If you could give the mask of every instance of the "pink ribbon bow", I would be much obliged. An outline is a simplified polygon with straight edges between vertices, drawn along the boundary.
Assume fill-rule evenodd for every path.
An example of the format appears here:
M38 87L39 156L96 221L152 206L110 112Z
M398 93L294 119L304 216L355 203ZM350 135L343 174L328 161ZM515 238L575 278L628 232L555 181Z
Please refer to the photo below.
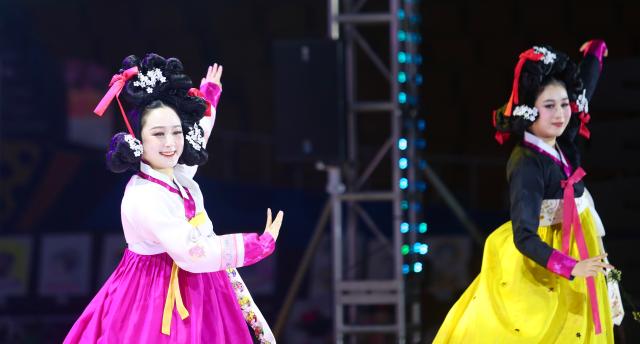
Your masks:
M135 138L135 136L119 98L120 93L124 87L126 82L134 76L138 74L138 67L132 67L119 74L114 74L109 85L111 87L93 111L99 116L102 116L115 97L117 99L121 113L130 134Z

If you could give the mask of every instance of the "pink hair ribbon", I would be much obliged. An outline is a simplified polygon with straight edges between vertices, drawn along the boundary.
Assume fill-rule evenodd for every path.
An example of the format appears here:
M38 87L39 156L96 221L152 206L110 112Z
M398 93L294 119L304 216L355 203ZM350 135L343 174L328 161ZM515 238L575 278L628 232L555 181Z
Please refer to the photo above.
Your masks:
M102 116L111 102L116 98L122 115L128 130L131 135L135 138L135 136L119 98L120 93L124 87L126 82L134 76L138 74L138 67L132 67L119 74L114 74L109 85L111 87L93 111L99 116Z

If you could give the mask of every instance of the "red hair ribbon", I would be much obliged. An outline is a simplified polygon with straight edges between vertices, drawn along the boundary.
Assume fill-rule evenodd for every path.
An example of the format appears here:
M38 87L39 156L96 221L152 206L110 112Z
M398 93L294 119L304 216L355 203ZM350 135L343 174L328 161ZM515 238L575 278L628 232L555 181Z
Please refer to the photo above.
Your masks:
M590 132L586 125L590 122L590 116L588 113L584 111L580 111L576 103L572 102L570 103L572 112L577 113L579 112L579 118L581 122L579 130L579 134L584 137L588 139L590 138Z
M528 60L535 61L539 61L544 58L544 54L540 53L536 53L533 48L525 51L519 55L519 60L515 68L514 77L511 95L509 101L506 106L504 115L508 117L512 115L512 108L514 104L518 104L519 102L518 90L519 86L520 74L524 64Z
M204 94L199 89L195 88L190 88L187 94L189 95L189 96L202 98L206 103L207 105L206 110L204 115L208 117L211 116L211 104L206 98Z
M135 138L134 133L119 99L119 96L126 82L134 76L138 74L138 67L132 67L119 74L114 74L109 85L111 87L93 111L99 116L102 116L115 96L122 115L128 130L131 135Z
M510 135L508 132L503 132L496 129L496 132L494 137L498 143L502 145L505 142L509 139ZM497 110L494 110L492 114L492 120L494 128L498 127L497 126Z

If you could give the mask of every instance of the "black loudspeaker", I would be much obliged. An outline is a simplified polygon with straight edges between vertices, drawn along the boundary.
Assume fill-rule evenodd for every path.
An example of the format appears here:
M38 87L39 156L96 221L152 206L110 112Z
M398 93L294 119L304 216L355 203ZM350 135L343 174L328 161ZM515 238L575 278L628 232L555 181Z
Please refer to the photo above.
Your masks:
M345 115L343 59L343 50L340 42L329 40L288 40L275 42L273 51L274 71L274 93L276 118L275 129L276 160L287 162L310 162L341 163L345 157Z

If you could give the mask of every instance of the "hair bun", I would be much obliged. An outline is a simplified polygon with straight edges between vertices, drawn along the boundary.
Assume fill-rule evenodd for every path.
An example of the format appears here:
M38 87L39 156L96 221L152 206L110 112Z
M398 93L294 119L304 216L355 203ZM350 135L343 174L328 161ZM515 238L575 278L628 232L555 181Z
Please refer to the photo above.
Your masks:
M170 58L166 60L166 65L165 70L168 72L172 74L182 73L183 71L183 65L182 65L181 61L176 58Z
M119 69L119 73L122 73L128 69L133 68L131 67L136 67L139 65L139 61L137 57L134 55L128 55L122 62L122 66L120 70Z
M126 140L128 133L120 132L112 137L106 157L107 168L111 171L117 173L127 172L128 170L137 171L141 160L141 153L136 156L136 152Z
M162 70L166 68L165 67L167 63L166 59L159 55L154 53L148 53L144 58L141 63L142 70L147 71L152 70L157 68Z

